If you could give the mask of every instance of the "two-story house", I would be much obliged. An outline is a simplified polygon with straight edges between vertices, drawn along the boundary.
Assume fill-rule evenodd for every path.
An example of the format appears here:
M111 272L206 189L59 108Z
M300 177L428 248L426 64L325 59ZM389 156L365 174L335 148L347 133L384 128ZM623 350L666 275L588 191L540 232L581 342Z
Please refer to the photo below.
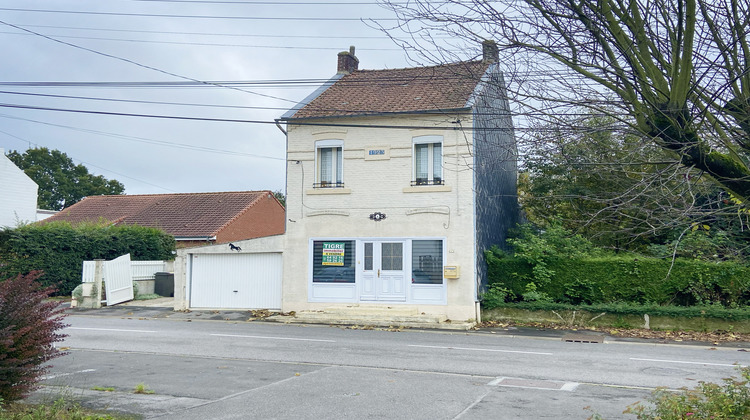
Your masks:
M507 97L494 43L485 42L483 59L438 66L384 70L359 70L353 48L338 55L338 72L334 77L280 119L287 133L287 233L272 240L242 242L243 253L280 253L281 310L303 312L397 308L401 312L461 321L478 319L478 298L486 271L482 252L494 244L504 244L506 230L517 222L516 178L516 147ZM225 253L230 250L220 248L212 252Z

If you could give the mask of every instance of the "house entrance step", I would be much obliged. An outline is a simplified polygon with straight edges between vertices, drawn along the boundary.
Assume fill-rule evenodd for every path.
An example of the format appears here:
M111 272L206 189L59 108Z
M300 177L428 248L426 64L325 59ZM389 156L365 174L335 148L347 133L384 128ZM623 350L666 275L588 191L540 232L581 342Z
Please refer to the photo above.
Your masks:
M472 327L474 323L462 322L452 322L443 315L424 315L411 310L398 310L391 312L386 308L381 309L375 308L361 308L354 310L350 308L337 307L319 311L299 311L292 317L283 317L275 320L280 322L295 323L327 324L332 325L352 325L382 327L401 327L431 329L467 330Z
M396 306L356 305L348 305L346 306L338 306L325 308L323 312L334 314L335 313L346 315L371 315L375 316L379 315L398 316L425 316L414 308L404 308Z

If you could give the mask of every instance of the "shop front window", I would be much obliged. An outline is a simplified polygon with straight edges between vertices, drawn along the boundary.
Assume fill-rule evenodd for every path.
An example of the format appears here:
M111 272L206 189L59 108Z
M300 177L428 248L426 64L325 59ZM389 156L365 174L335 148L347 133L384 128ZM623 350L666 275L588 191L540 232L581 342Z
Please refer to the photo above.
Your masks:
M412 240L412 283L419 284L443 284L443 240Z
M355 283L355 242L350 240L321 240L313 242L313 282L318 283Z

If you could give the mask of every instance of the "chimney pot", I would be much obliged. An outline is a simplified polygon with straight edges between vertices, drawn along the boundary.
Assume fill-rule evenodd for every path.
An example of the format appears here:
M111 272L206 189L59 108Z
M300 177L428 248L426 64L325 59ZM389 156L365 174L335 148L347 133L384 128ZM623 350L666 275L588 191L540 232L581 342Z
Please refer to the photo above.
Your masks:
M358 69L358 65L359 61L355 55L355 47L351 45L349 51L343 51L338 54L337 71L338 74L349 74Z
M482 61L486 63L488 62L493 63L499 61L499 51L496 43L492 40L486 40L482 42L483 53L483 57Z

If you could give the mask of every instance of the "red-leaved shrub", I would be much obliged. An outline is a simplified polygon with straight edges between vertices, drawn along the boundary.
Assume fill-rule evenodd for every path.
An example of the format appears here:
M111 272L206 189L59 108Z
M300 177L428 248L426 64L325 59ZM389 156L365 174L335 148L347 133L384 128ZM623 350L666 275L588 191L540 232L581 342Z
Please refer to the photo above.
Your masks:
M28 274L5 280L0 280L0 404L6 403L24 398L28 393L36 388L38 381L48 368L45 364L49 360L62 354L53 344L66 336L57 332L68 325L63 323L64 314L58 303L46 300L53 290L52 288L44 288L35 281L42 274L39 270Z

